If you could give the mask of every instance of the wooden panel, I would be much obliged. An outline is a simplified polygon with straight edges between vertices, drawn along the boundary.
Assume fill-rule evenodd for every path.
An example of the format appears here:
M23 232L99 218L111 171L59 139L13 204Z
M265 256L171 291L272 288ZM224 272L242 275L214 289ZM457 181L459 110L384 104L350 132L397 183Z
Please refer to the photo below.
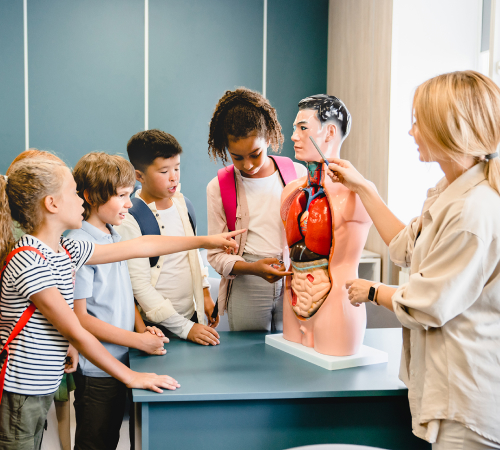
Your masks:
M388 181L389 124L392 22L392 0L330 0L329 20L328 67L327 93L338 97L344 101L352 116L352 131L342 147L341 158L350 160L363 175L375 183L383 199L387 202ZM382 280L386 283L394 283L391 269L389 264L387 247L373 226L368 237L366 248L382 255Z

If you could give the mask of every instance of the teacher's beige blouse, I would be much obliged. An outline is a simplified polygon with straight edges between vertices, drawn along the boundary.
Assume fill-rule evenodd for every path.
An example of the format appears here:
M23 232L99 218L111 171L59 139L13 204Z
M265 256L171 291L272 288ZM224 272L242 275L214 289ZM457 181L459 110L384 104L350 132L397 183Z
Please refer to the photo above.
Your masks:
M403 349L400 376L408 387L414 434L431 442L435 442L441 418L457 421L487 438L500 444L500 196L489 184L484 175L484 163L478 163L449 185L445 178L429 191L420 217L416 218L394 238L389 247L391 258L397 265L411 268L410 281L398 289L392 298L394 310L403 327Z

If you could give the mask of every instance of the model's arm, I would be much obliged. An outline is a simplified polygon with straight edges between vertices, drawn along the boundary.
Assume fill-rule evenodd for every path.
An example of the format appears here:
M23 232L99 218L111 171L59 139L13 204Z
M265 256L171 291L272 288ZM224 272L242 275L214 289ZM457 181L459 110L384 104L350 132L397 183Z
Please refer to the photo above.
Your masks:
M200 248L228 248L237 250L238 246L233 237L244 232L246 230L235 230L237 231L211 236L188 236L184 237L160 236L155 236L151 235L143 236L127 241L103 245L95 245L95 249L93 255L85 264L103 264L137 258L145 258L170 254Z
M359 173L349 161L338 159L329 159L331 163L327 170L327 175L331 178L333 182L340 182L349 189L358 194L365 208L372 220L376 228L386 245L389 245L392 240L405 226L390 210L378 193L376 187Z
M131 331L125 330L107 323L89 314L86 305L86 299L78 299L74 301L74 311L82 326L100 341L102 341L126 347L138 349L152 355L162 355L166 353L163 344L168 342L168 338L161 338L150 333L138 333Z
M82 327L77 317L68 305L56 287L50 287L32 295L30 299L51 324L83 355L91 362L102 370L125 384L128 388L149 389L161 393L163 388L170 389L175 389L180 386L177 381L167 375L161 376L153 374L135 372L114 358L93 335Z

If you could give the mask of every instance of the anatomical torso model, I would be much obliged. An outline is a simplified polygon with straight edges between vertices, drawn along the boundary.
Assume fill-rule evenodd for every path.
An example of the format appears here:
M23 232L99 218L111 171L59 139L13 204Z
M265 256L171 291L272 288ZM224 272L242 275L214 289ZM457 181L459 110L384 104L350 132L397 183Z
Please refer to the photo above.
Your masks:
M293 277L287 277L283 302L283 334L285 339L312 347L321 354L343 356L355 354L362 343L366 326L366 312L364 304L356 308L349 303L345 282L357 278L357 269L371 224L371 220L357 195L339 183L334 183L325 174L326 166L312 143L311 138L317 143L327 158L339 157L340 146L350 130L350 115L341 101L334 96L318 95L301 100L292 138L297 159L307 162L308 175L287 185L282 194L281 215L285 228Z

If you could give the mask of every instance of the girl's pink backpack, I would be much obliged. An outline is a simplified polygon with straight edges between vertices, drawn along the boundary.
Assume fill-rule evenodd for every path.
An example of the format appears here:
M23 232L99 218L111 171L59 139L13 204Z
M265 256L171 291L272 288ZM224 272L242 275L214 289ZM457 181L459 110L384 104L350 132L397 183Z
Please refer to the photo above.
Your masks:
M225 212L228 231L235 231L236 214L237 206L236 186L234 174L234 165L230 165L219 170L217 174L220 188L223 206ZM285 186L290 182L298 178L293 161L290 158L277 156L269 156L275 162L282 181Z

